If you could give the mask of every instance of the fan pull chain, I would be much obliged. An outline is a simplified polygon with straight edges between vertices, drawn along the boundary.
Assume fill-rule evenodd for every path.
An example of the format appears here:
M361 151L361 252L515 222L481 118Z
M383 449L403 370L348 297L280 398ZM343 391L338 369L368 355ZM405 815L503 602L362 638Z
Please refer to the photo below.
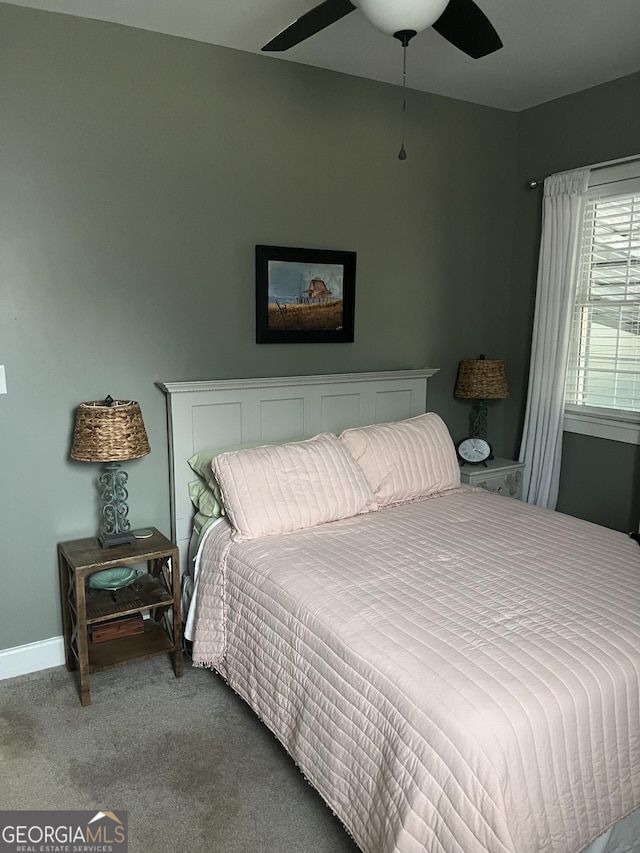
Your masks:
M406 50L410 40L416 35L416 30L401 30L393 34L401 43L403 48L403 102L402 113L401 136L401 147L398 156L399 160L406 160L407 154L404 145L405 119L406 109Z
M401 147L398 156L399 160L404 160L407 158L407 154L404 145L405 118L406 112L406 62L407 42L403 46L403 98L402 111L401 134Z

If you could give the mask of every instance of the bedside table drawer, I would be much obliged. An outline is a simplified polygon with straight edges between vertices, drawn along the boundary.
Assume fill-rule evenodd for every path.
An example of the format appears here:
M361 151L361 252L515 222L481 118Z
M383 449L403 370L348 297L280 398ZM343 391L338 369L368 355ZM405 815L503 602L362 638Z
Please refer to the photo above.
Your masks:
M524 464L510 460L495 458L487 463L487 467L479 466L472 468L464 466L461 469L461 482L478 487L512 498L521 499L522 495L522 485Z
M498 493L513 498L520 499L522 495L522 475L521 470L504 474L494 475L490 475L472 483L489 491Z

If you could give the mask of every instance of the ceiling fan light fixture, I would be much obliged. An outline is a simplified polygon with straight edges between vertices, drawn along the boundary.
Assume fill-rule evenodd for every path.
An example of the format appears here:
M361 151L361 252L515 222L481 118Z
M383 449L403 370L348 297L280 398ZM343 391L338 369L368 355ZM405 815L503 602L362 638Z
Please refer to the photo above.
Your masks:
M354 5L358 7L371 24L384 33L390 35L403 30L412 30L420 32L432 26L441 16L448 4L449 0L353 0Z

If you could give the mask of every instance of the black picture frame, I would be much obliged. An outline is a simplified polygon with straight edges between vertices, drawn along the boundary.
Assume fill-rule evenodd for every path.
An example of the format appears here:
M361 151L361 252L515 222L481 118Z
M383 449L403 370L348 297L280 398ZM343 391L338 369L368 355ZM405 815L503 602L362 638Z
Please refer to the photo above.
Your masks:
M356 252L344 251L256 245L256 343L341 343L354 341Z

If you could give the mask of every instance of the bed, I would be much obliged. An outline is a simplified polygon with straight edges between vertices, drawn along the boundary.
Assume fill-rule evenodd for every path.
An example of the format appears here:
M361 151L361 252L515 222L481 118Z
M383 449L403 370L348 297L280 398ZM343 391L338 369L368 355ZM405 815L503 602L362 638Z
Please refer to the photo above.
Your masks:
M228 514L207 527L197 552L197 591L189 614L194 630L194 661L217 669L271 729L365 853L628 853L640 849L637 807L640 803L640 549L624 535L461 484L450 438L438 416L425 413L427 380L435 371L404 371L396 373L290 378L165 386L170 402L174 534L179 538L179 514L194 516L187 486L194 476L186 461L205 446L225 452L212 458ZM272 483L278 470L290 473L289 482ZM282 496L293 486L294 498L287 503ZM254 442L253 449L225 450ZM193 425L207 422L203 434Z

